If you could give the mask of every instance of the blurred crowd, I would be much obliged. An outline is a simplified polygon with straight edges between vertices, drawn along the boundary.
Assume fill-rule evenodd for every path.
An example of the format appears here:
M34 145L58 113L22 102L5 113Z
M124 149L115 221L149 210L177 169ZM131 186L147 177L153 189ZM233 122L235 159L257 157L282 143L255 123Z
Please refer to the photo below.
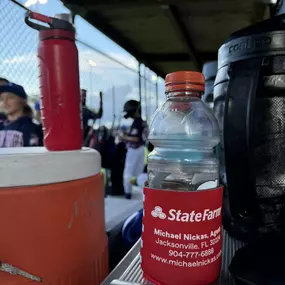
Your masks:
M139 102L135 100L130 100L125 103L123 111L124 118L132 120L131 126L127 127L120 126L109 129L104 126L95 129L95 122L103 116L103 93L99 92L100 102L98 112L91 111L86 105L87 90L81 88L82 117L83 135L83 146L91 147L99 151L102 157L102 165L104 169L108 170L109 176L106 178L112 181L113 186L111 191L120 194L124 193L127 199L131 199L132 195L132 185L138 184L138 177L146 171L146 163L145 159L146 149L146 142L148 131L147 125L141 116L141 107ZM9 147L35 147L44 145L44 138L41 117L41 106L38 100L32 108L28 102L28 96L23 87L4 78L0 78L0 148Z

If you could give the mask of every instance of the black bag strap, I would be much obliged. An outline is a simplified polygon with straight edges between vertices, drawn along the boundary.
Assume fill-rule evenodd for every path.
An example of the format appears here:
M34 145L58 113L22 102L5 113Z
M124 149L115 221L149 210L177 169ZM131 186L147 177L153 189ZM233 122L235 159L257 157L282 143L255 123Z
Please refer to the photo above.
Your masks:
M244 222L255 223L260 221L260 216L256 198L255 183L254 162L253 145L255 101L259 87L262 83L262 58L258 58L250 60L232 63L229 69L230 78L225 106L224 127L224 138L225 159L229 199L232 217L236 220Z

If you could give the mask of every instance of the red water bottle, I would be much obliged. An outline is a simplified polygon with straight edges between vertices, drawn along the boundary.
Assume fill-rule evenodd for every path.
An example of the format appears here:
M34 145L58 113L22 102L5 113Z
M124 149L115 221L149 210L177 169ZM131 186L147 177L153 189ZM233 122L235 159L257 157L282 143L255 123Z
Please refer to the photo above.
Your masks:
M76 150L81 149L83 141L81 116L80 107L80 92L79 79L78 52L75 43L75 30L73 26L70 22L60 19L50 17L36 13L28 12L24 21L31 27L39 31L39 36L40 42L38 48L38 53L40 72L41 104L42 118L44 134L44 144L49 151L53 151ZM49 25L43 26L29 20L34 19Z

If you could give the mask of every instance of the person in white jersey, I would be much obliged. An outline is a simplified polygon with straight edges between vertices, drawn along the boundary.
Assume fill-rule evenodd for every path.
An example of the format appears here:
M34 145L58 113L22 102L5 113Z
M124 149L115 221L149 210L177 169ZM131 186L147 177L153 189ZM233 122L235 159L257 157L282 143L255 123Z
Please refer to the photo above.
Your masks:
M120 138L126 143L127 149L123 179L124 183L124 187L125 195L126 199L131 199L132 195L132 185L130 181L132 177L137 176L143 172L144 166L144 159L145 153L144 148L147 136L147 125L145 121L141 117L141 106L139 102L135 100L128 100L124 106L125 118L132 118L133 122L127 134L121 136Z

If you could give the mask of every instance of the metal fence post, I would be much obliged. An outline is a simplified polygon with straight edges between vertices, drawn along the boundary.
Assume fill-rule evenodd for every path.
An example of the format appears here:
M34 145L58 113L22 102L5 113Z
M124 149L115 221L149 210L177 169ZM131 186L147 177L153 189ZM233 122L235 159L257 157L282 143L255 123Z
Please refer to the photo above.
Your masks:
M75 21L76 13L75 13L71 11L72 23L74 25L75 25Z
M158 109L158 79L157 77L155 85L156 91L156 109Z
M148 107L147 92L147 69L145 65L144 67L144 88L145 104L145 111L146 121L148 121Z
M92 67L89 63L89 74L90 88L90 93L92 97L93 93L93 88L92 79L92 75L93 69L92 71Z
M115 102L115 86L112 86L112 109L113 117L112 128L111 128L112 130L112 132L115 126L116 117Z
M141 105L142 103L142 95L141 80L141 64L142 63L138 62L138 69L139 83L139 99Z

